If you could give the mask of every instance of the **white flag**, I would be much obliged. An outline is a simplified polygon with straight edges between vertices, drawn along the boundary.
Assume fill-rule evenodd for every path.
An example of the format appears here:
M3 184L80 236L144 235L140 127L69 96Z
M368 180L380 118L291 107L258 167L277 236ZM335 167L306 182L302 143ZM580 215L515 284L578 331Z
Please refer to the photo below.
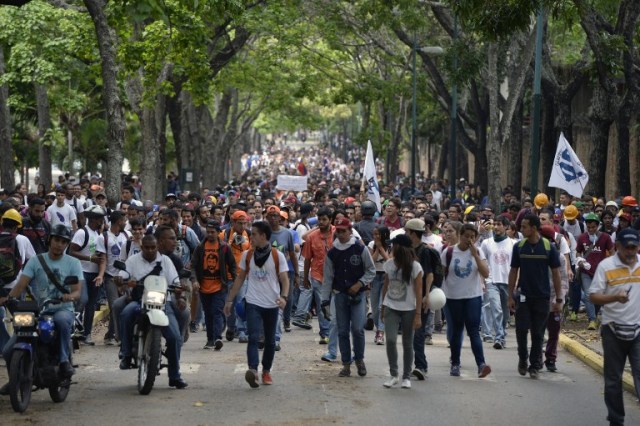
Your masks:
M586 170L562 133L561 132L556 152L549 182L549 186L559 188L566 190L569 194L577 197L581 197L588 182L589 178L588 174Z
M363 184L367 194L367 198L375 203L379 212L381 212L381 205L379 188L377 180L376 168L371 143L369 139L368 143L365 161L363 179Z

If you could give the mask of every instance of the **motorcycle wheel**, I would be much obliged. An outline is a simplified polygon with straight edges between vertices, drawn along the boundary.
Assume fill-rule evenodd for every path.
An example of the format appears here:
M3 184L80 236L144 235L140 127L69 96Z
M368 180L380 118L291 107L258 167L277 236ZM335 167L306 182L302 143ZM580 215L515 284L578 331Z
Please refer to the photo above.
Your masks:
M11 404L15 412L23 413L29 405L32 391L33 375L33 366L29 354L23 351L15 351L11 358L9 378L9 388Z
M53 402L57 403L64 402L69 392L70 388L70 379L63 379L57 386L53 386L49 387L49 393L51 398Z
M157 375L159 370L161 353L161 332L160 328L151 326L144 341L144 347L142 352L139 356L138 377L138 390L140 394L147 395L151 392Z

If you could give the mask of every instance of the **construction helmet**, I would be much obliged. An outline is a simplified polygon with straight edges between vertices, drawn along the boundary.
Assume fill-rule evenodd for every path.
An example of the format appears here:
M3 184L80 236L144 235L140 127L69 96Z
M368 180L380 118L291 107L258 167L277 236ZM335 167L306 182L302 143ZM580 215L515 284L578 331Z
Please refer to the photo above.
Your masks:
M564 213L564 217L569 220L573 220L576 219L579 214L577 207L573 205L570 205L565 208Z
M11 208L4 213L2 217L2 221L8 220L13 221L17 223L18 228L22 228L22 217L18 211L12 208Z
M547 195L543 193L540 193L535 196L534 200L534 204L537 209L541 209L546 207L549 203L549 199Z

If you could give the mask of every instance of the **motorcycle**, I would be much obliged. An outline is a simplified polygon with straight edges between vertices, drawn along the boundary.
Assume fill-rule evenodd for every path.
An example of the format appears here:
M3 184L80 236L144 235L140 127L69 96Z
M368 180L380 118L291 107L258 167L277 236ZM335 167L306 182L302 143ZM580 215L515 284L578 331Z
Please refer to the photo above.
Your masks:
M138 371L138 392L143 395L148 395L153 388L155 380L161 369L168 366L161 362L164 354L161 343L162 335L162 327L169 326L169 319L165 311L165 303L169 293L182 288L178 280L169 285L164 277L155 275L148 275L143 280L136 282L135 287L143 286L141 301L141 311L136 320L132 335L132 359ZM126 264L121 261L115 261L114 267L129 274L126 270Z
M22 413L27 409L30 402L32 391L47 388L53 402L58 403L65 401L69 392L72 382L70 377L64 377L61 373L59 367L59 350L56 337L56 331L52 315L45 313L48 306L62 303L62 299L47 299L42 304L41 309L36 301L22 301L12 300L7 304L12 315L13 329L17 339L12 349L9 367L9 391L11 403L14 411ZM67 277L64 283L72 285L78 282L77 277ZM72 350L68 361L72 364Z

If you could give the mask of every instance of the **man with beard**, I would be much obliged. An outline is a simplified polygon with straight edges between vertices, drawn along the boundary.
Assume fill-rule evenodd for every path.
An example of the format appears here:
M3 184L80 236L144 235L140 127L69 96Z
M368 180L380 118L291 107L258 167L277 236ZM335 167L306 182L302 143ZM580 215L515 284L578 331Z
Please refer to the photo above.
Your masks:
M51 225L47 221L43 220L45 209L45 202L42 198L34 197L29 202L29 207L27 216L22 219L23 226L21 230L21 233L30 240L36 254L44 253L48 251L48 245L47 243L51 229Z

